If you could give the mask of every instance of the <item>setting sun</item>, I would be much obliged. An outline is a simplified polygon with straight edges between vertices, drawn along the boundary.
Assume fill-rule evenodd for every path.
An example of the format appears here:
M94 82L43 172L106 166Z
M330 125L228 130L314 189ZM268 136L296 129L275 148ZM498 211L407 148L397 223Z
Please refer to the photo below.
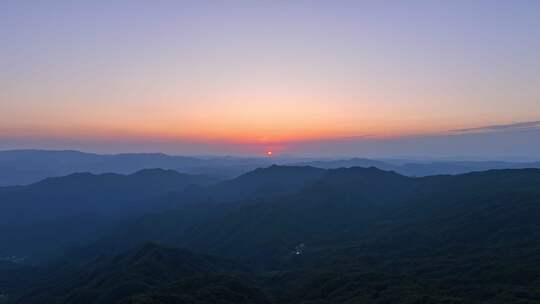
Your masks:
M273 152L272 151L268 151L266 152L267 156L272 156L273 154Z

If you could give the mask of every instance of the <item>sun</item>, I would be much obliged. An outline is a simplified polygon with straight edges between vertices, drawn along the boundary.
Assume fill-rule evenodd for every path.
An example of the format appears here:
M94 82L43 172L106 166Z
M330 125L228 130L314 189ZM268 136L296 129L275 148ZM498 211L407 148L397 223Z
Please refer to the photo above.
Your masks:
M272 151L268 151L267 150L266 155L270 157L271 155L272 157L273 153Z

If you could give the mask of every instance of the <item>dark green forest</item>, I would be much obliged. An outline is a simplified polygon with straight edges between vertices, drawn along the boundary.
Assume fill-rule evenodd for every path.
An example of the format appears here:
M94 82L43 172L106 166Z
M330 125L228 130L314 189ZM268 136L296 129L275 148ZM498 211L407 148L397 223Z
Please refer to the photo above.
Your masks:
M26 250L30 253L24 261L4 258L0 265L0 303L277 303L540 303L540 169L491 170L464 174L409 177L375 168L322 169L306 166L272 166L254 171L230 180L218 181L199 176L188 184L163 181L180 177L168 171L153 171L153 177L124 186L107 182L97 176L87 178L92 187L69 182L71 195L55 192L56 179L40 185L1 189L2 201L25 202L18 205L21 214L40 205L48 212L35 214L58 214L46 207L68 202L78 206L75 199L88 194L85 204L101 204L115 211L91 238L86 232L84 242L72 242L101 215L64 223L78 212L46 219L51 222L63 222L62 229L52 229L40 242L27 244L12 251L6 245L3 255L15 257ZM19 242L25 242L16 234L2 233ZM5 221L6 229L22 225ZM82 176L67 176L66 181L78 179ZM29 233L38 233L29 226L25 226ZM41 252L47 252L47 258L39 258ZM41 191L38 200L31 194ZM48 250L39 249L49 243Z

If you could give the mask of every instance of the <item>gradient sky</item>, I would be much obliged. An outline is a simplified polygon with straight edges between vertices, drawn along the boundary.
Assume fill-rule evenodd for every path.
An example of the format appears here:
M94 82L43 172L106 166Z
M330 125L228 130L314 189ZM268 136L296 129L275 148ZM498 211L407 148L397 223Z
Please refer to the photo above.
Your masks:
M162 151L171 153L256 154L269 150L295 154L444 155L440 142L449 143L445 154L535 156L540 149L540 126L533 124L540 120L540 1L435 1L158 1L45 1L7 0L0 3L0 149L23 148L69 148L108 152L131 151ZM515 123L533 123L523 130ZM510 126L492 130L483 126Z

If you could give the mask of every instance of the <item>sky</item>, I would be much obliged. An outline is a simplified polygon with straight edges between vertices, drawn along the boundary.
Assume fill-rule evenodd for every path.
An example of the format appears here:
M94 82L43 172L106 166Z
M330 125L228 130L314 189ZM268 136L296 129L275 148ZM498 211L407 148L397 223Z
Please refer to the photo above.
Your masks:
M400 156L407 155L441 156L532 157L540 154L540 64L540 1L474 1L384 1L281 1L136 1L51 1L5 0L0 2L0 149L30 148L73 149L101 152L164 152L178 154L220 154L261 155L270 150L278 154L311 155Z

